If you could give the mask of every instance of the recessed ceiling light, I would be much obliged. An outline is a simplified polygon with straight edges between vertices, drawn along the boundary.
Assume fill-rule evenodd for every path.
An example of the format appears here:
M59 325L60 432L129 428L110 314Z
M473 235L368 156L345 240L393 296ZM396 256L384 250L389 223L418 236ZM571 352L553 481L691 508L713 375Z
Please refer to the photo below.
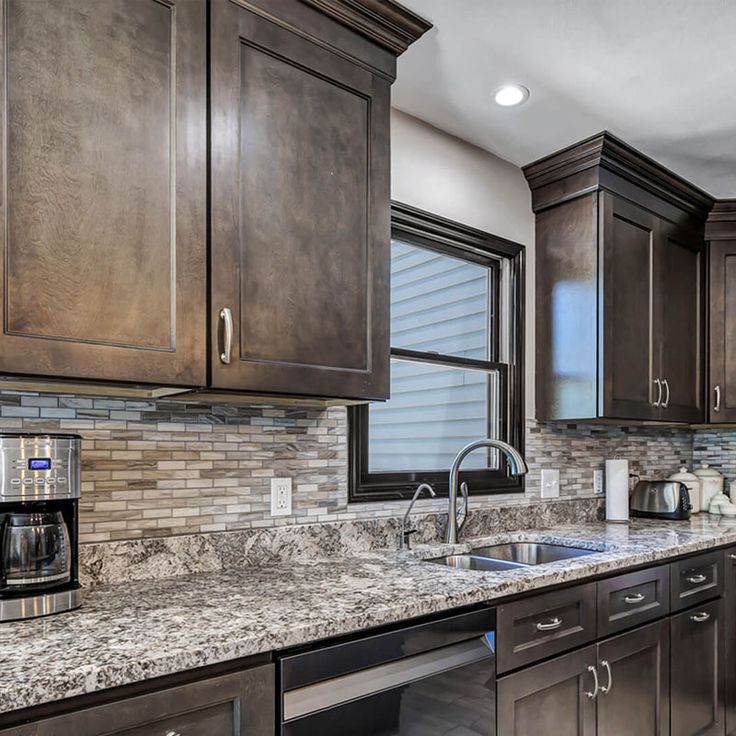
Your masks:
M501 106L507 107L520 105L528 99L530 94L529 90L524 86L516 84L509 84L503 86L497 90L494 96L495 102Z

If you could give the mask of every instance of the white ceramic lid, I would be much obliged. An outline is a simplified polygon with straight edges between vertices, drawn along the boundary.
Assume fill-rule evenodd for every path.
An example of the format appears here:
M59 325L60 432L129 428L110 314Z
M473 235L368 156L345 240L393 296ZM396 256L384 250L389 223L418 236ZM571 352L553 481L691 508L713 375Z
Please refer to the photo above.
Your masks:
M699 481L700 479L698 476L688 470L686 466L681 466L679 471L669 476L666 480L673 481L690 482L695 481Z
M696 477L703 478L723 478L722 474L717 470L706 463L705 463L699 468L693 471Z

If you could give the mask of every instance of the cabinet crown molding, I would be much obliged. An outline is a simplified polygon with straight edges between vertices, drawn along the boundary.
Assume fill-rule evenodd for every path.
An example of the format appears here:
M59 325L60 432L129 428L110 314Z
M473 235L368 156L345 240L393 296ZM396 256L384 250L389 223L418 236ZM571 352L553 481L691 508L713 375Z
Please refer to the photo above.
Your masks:
M603 132L529 164L521 169L534 196L534 212L599 188L616 188L608 185L619 178L644 190L704 221L715 200L710 195L607 131Z
M392 52L398 56L432 27L431 23L393 0L301 0L306 4L317 9L358 33Z
M706 222L705 233L706 240L712 241L721 240L736 240L736 199L724 199L715 202Z

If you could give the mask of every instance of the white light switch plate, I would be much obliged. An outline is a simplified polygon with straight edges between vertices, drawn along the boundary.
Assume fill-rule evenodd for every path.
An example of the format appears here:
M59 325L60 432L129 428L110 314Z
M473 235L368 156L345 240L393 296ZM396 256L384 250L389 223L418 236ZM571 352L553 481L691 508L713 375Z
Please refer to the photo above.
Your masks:
M271 516L287 516L292 514L292 482L291 478L271 478Z
M560 492L559 481L559 470L555 469L547 469L541 471L541 494L542 498L549 498L558 497Z

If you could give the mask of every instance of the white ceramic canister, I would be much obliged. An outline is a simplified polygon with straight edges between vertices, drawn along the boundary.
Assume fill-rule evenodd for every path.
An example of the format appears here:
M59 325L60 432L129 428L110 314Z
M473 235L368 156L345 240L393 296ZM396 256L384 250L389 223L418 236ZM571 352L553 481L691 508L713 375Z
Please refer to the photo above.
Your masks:
M688 489L690 498L690 502L692 506L692 513L699 513L701 509L701 483L699 477L688 471L687 467L682 466L677 473L670 475L666 480L673 481L678 481L686 485Z
M721 510L723 506L731 505L728 495L722 494L718 494L711 499L708 511L710 514L719 515L721 514Z
M715 496L724 492L724 478L719 471L705 463L701 467L694 470L693 473L701 480L701 506L702 510L709 510L711 501Z

